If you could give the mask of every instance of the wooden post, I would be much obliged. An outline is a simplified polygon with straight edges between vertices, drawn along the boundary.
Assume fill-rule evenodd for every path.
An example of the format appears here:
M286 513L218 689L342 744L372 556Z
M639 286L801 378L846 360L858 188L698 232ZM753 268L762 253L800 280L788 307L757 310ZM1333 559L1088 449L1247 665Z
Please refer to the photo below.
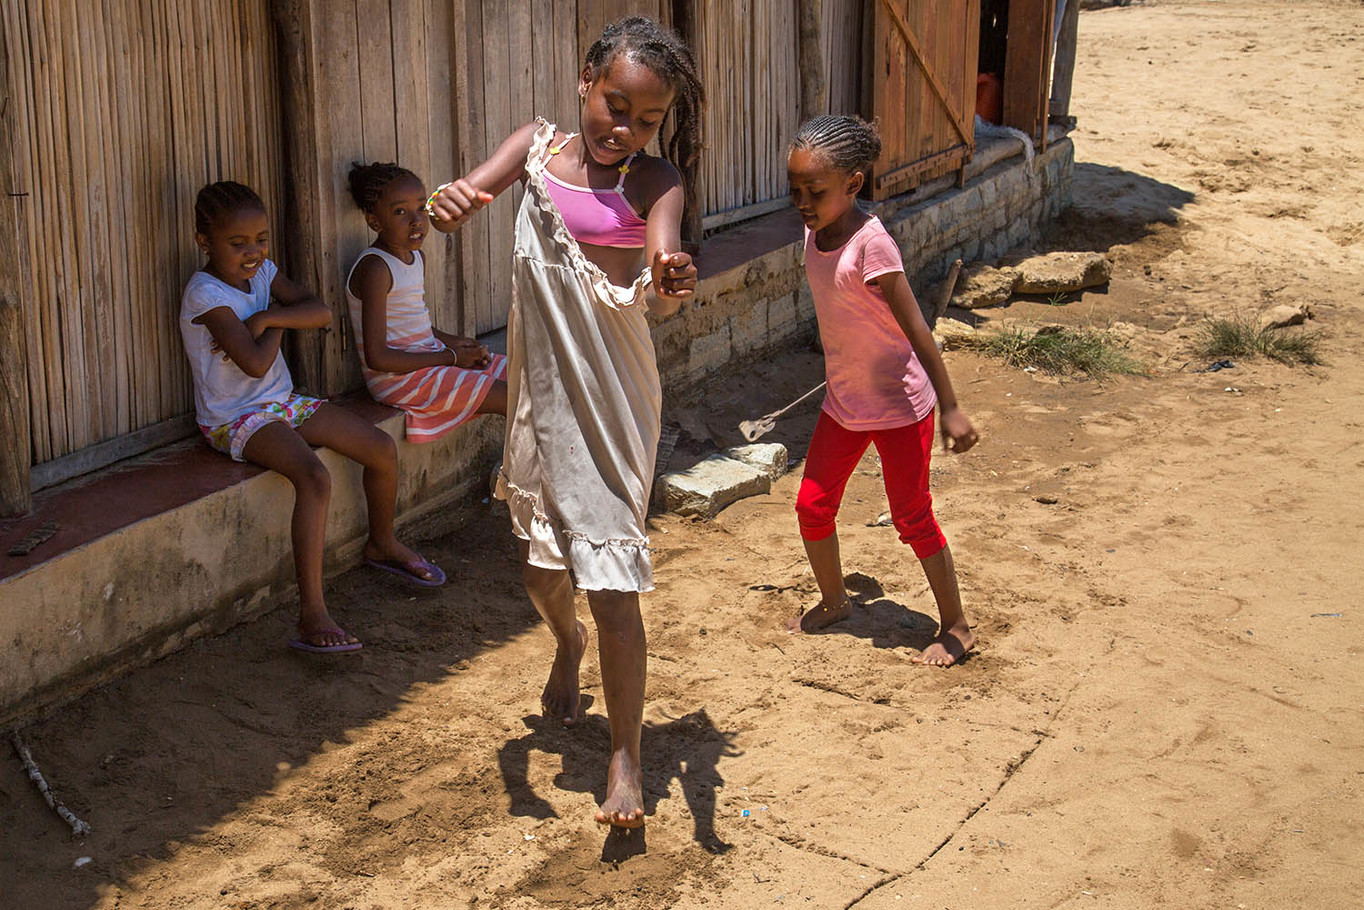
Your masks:
M0 189L4 194L0 207L0 438L5 441L0 447L0 518L26 513L31 507L30 467L31 448L25 324L21 293L24 283L21 271L29 257L18 255L26 233L22 212L27 193L13 182L13 151L15 147L15 113L19 100L15 98L9 78L10 38L6 29L0 27Z
M823 0L804 0L797 4L799 15L799 59L801 88L800 109L800 118L802 122L827 110L827 93L824 75L824 57L822 43L823 19Z
M704 234L701 177L702 172L700 166L693 166L683 171L685 201L681 233L684 250L693 255L699 254ZM699 59L700 35L701 24L694 8L698 0L673 0L673 26L698 56L697 63L699 72L704 72L704 61ZM690 148L688 143L683 142L679 149L683 158L700 151ZM702 136L703 143L709 138Z
M1049 110L1050 117L1057 118L1064 123L1068 120L1078 40L1078 23L1080 4L1079 0L1067 0L1063 13L1056 45Z
M320 185L318 169L316 86L313 75L312 0L271 0L271 12L277 26L280 44L282 109L285 126L285 214L275 234L281 239L289 273L302 284L321 294L324 260L314 242L321 234L322 211L316 188ZM296 384L314 394L325 395L330 392L324 375L323 340L321 330L288 332L292 370Z
M1054 0L1011 0L1009 7L1007 48L1003 88L1003 125L1019 129L1036 140L1039 152L1045 144L1047 87L1050 68Z

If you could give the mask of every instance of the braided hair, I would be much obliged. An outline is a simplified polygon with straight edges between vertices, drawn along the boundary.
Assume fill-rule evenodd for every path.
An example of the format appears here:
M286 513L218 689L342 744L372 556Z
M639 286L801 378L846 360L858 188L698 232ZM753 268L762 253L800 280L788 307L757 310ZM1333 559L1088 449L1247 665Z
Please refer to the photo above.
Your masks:
M266 213L265 204L256 192L243 184L232 181L221 181L204 186L197 194L195 204L195 231L207 237L215 221L222 215L242 209L255 209Z
M585 62L594 80L606 70L618 55L624 53L631 60L644 66L669 84L674 92L675 124L665 151L667 157L689 181L694 174L702 146L701 119L705 103L705 95L692 51L678 33L645 17L633 16L608 24L600 37L587 52Z
M348 174L348 185L350 193L359 208L366 213L371 213L385 188L396 179L410 177L420 183L420 179L411 171L394 163L376 163L365 164L354 162Z
M802 124L790 146L791 151L802 149L821 154L835 170L851 175L860 172L866 178L872 165L881 154L882 144L876 126L856 116L826 114L813 117Z

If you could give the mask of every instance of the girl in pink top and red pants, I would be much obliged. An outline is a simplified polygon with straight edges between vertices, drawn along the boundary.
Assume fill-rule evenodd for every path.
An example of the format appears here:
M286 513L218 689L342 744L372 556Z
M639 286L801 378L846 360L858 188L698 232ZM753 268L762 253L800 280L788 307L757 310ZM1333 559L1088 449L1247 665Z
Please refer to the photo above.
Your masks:
M788 165L793 200L806 224L805 267L815 303L825 355L827 393L809 449L796 505L802 537L821 592L821 603L788 623L788 631L814 631L850 616L853 606L844 586L835 521L847 481L870 443L877 446L893 520L901 540L912 547L930 582L940 613L940 633L915 661L943 667L958 662L975 643L963 612L950 550L933 514L928 482L936 403L946 447L959 454L973 447L979 436L958 406L943 362L907 282L899 248L876 217L862 212L855 203L867 170L881 151L875 128L855 117L824 115L804 123L792 145Z

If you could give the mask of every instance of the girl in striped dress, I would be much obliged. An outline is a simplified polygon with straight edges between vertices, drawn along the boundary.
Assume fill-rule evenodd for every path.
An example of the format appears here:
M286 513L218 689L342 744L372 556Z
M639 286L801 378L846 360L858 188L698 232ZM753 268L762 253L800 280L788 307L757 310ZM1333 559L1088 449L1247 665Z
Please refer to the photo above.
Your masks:
M406 440L415 443L435 441L474 416L485 413L506 414L506 360L472 339L451 335L434 328L424 298L424 261L420 250L430 225L424 207L428 196L420 180L413 173L394 164L354 165L349 174L350 192L377 236L374 245L364 250L347 278L347 295L362 371L370 394L376 401L405 411Z

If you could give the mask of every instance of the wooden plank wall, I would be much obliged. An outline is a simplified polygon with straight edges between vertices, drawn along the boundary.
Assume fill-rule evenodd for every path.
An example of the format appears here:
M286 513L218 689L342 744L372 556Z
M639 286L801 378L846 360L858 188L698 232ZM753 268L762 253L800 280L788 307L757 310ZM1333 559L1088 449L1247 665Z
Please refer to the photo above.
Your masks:
M979 5L975 0L876 0L874 7L873 66L872 113L879 120L884 152L872 178L874 198L882 199L960 166L973 150L973 122L978 51ZM896 21L906 24L924 58L918 59Z
M374 238L349 193L347 176L354 163L394 162L413 171L431 187L448 179L454 158L454 129L452 104L453 12L449 0L333 0L311 4L312 82L310 108L316 128L315 157L316 209L308 235L302 239L316 252L315 274L302 278L313 283L334 314L333 329L316 337L321 363L318 392L330 395L362 387L345 293L345 281L354 262ZM459 298L449 279L454 242L433 231L422 250L426 261L426 298L436 324L454 331L460 327Z
M1011 0L1009 7L1008 42L1003 89L1003 120L1005 125L1022 130L1037 141L1039 150L1045 145L1055 6L1053 0Z
M787 205L788 190L785 162L786 147L800 122L800 94L798 20L793 0L715 0L694 6L696 51L710 102L703 127L706 147L700 166L700 197L707 230Z
M274 41L267 0L104 0L76 8L63 0L7 0L2 24L14 50L8 61L16 111L13 177L27 234L25 296L33 460L36 465L166 421L193 409L190 382L177 324L180 291L201 260L193 238L193 199L200 185L229 178L251 184L278 213L282 167Z

